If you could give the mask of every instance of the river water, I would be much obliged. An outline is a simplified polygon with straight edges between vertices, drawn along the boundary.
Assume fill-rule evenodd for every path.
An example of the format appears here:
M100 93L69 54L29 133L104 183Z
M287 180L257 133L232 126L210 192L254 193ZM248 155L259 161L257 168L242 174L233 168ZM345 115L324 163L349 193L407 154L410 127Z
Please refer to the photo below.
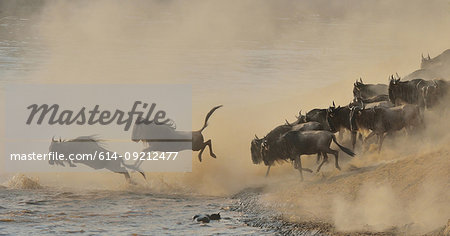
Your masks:
M293 119L299 107L304 109L329 105L334 98L343 103L351 97L352 82L361 76L372 82L385 82L390 73L407 73L418 67L421 52L441 53L448 41L428 44L428 38L445 37L449 30L444 26L426 27L449 6L429 5L437 13L423 17L410 7L401 10L412 11L400 16L394 11L383 11L401 5L388 6L350 1L339 6L329 1L321 1L323 5L304 2L281 1L269 4L257 2L233 5L218 1L203 5L172 1L166 5L157 1L154 5L139 7L99 1L91 5L84 1L73 5L50 2L56 6L36 3L21 12L6 4L2 5L0 21L0 84L32 82L83 83L188 83L193 85L193 114L197 117L194 126L201 126L205 112L214 104L224 104L224 110L218 111L207 130L213 138L218 159L208 159L199 165L194 157L194 175L199 175L193 192L186 191L181 194L160 193L143 185L131 186L110 190L103 188L73 188L44 181L35 183L42 188L35 188L24 183L26 177L0 169L0 234L13 235L52 234L65 235L69 233L112 235L152 235L169 234L180 235L243 234L258 235L276 233L269 230L247 226L242 221L244 214L230 210L236 202L229 197L248 185L254 176L262 176L264 171L253 166L250 161L249 142L255 133L262 134L286 118ZM201 213L222 212L222 221L200 224L192 221L192 216ZM335 89L319 90L331 87L344 80L348 86ZM315 99L315 103L302 96L307 93ZM418 31L427 37L415 37ZM207 194L204 188L209 188L213 194ZM141 9L157 9L146 13ZM385 17L378 17L380 13L386 13ZM346 91L344 96L335 96Z

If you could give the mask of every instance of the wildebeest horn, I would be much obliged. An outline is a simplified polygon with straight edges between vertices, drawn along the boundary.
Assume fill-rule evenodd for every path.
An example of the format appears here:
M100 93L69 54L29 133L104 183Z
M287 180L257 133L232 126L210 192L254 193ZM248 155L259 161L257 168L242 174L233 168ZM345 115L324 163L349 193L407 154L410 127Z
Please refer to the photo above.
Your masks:
M362 78L360 76L360 83L363 84Z
M57 141L54 139L54 135L52 138L52 142L53 142Z
M256 134L255 133L255 138L258 139L259 139Z
M333 101L332 105L333 103L333 107L335 107L335 102Z
M288 119L285 119L286 125L292 126L291 125L287 120Z
M300 118L302 115L301 114L302 110L300 108L299 114Z
M59 138L59 142L62 142L61 137Z
M396 71L396 74L397 78L401 79L400 78L400 77Z
M430 60L431 59L429 54L428 53L428 58L426 59Z
M424 61L425 57L424 59L423 52L421 55L422 61Z

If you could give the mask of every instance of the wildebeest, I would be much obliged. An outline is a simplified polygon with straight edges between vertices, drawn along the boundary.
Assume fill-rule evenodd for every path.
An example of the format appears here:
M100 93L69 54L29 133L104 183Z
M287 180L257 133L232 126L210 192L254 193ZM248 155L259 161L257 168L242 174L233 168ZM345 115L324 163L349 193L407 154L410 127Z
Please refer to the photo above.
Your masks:
M327 153L333 154L335 157L335 167L340 170L341 169L338 163L338 151L331 149L330 146L332 141L344 152L351 156L355 155L351 150L343 146L338 143L334 134L328 131L318 130L320 131L290 131L283 135L274 145L279 147L283 147L290 160L294 161L294 165L300 173L302 181L303 178L302 170L312 171L302 167L301 160L301 155L322 154L324 158L321 163L317 168L317 172L319 172L322 166L328 159ZM269 145L268 148L272 148Z
M352 131L351 129L350 118L350 109L348 105L346 106L341 107L341 106L336 107L336 106L333 100L333 106L330 106L327 110L327 116L326 118L330 128L330 131L334 133L339 131L339 136L341 141L342 139L342 134L344 130L347 130L351 132L351 138L352 146L353 150L355 148L356 138L356 131Z
M307 122L312 122L312 121L320 123L323 127L324 130L330 130L330 128L327 119L327 109L321 109L315 108L317 109L313 109L306 113L306 114L305 118Z
M391 75L390 80L388 91L389 91L389 98L392 103L396 105L407 104L414 104L418 105L422 108L424 107L423 90L424 87L432 86L434 82L421 79L415 79L407 81L400 81L401 79L397 74L397 78Z
M290 131L299 131L318 130L322 130L323 126L317 122L308 122L306 123L298 124L296 125L286 124L278 126L268 133L265 137L260 139L255 134L255 138L252 140L250 149L253 163L258 164L262 162L268 167L266 174L268 176L271 166L277 161L290 161L288 154L284 148L276 145L279 139L286 133Z
M211 157L216 158L216 155L213 153L211 139L210 139L205 142L202 132L208 125L208 121L214 111L223 106L219 105L211 109L206 116L203 127L197 131L178 131L173 126L166 124L158 125L153 123L147 124L140 122L136 122L133 127L132 136L132 140L136 142L141 141L151 145L143 151L172 151L172 152L184 150L191 148L194 151L199 151L198 158L201 163L202 159L202 153L208 145ZM174 145L170 140L177 140L182 142ZM164 141L161 141L161 137L163 137ZM156 137L155 140L150 137Z
M198 221L196 222L209 223L210 221L211 220L219 220L221 219L220 212L219 213L211 214L198 214L194 216L193 215L193 220Z
M64 166L64 162L66 162L72 167L76 167L76 163L83 164L97 170L98 169L107 169L116 173L120 173L125 176L126 180L130 182L130 176L126 168L137 171L145 178L146 178L145 174L135 165L130 165L125 163L122 157L110 151L103 147L102 143L93 136L81 136L74 139L63 141L57 141L52 138L49 148L49 152L55 152L59 154L64 154L65 160L57 160L49 159L49 165L55 165L53 164ZM102 154L106 158L102 158L99 156L93 157L94 153ZM83 158L74 158L77 154L81 155L85 155ZM73 153L72 160L67 158ZM85 156L88 155L92 155L91 157Z
M394 107L389 107L377 106L370 108L353 107L351 113L351 121L352 129L365 129L373 132L365 139L367 139L376 134L378 138L378 150L380 153L385 135L403 129L411 130L415 127L420 127L423 123L419 107L415 105L405 104L405 105Z
M450 87L450 83L448 81L442 80L432 80L433 83L426 86L422 87L422 94L424 106L428 109L430 109L434 107L440 103L447 95Z
M424 57L422 53L421 68L422 69L429 68L435 66L440 66L440 65L448 63L450 60L450 49L448 49L439 55L433 58L432 59L428 53L428 57Z
M364 84L361 78L360 77L360 81L356 81L354 84L353 92L354 98L365 100L372 99L381 95L381 96L385 95L384 96L388 95L388 86L384 84ZM379 97L379 99L381 98L383 97ZM366 101L364 102L368 102L370 101Z

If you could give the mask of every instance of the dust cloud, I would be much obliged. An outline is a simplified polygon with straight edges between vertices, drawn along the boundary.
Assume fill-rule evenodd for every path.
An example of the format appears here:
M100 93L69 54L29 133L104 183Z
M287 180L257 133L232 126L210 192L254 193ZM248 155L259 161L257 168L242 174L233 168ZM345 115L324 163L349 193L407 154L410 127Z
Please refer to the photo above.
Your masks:
M150 173L147 183L133 175L141 188L152 191L190 193L219 196L230 195L250 186L265 185L269 187L264 199L293 220L317 219L334 223L339 230L361 230L369 224L372 230L382 230L415 222L421 230L444 224L449 216L434 211L449 206L448 199L448 137L439 125L429 126L421 141L400 136L393 139L385 139L386 147L382 154L359 151L358 156L352 160L343 158L344 169L341 173L327 165L323 172L306 178L306 183L299 183L297 172L288 164L272 168L271 177L264 180L265 167L251 164L249 145L255 134L262 136L286 119L292 120L301 108L305 112L311 109L328 107L333 100L338 104L347 104L352 98L352 83L361 76L366 83L387 83L388 76L397 72L403 76L417 69L420 64L420 53L427 53L434 56L449 48L450 6L448 1L302 1L116 1L44 1L39 9L30 17L35 24L35 36L47 53L37 69L29 74L27 80L38 83L188 83L193 85L193 129L200 129L207 111L219 103L225 106L214 113L204 134L206 139L211 138L217 159L210 158L205 150L200 164L194 152L192 173ZM38 174L42 185L72 186L99 188L129 188L116 183L123 181L123 177L110 173L98 173L87 175L68 173ZM428 119L437 119L448 127L448 119L439 119L433 112ZM305 161L305 165L314 166L312 158Z

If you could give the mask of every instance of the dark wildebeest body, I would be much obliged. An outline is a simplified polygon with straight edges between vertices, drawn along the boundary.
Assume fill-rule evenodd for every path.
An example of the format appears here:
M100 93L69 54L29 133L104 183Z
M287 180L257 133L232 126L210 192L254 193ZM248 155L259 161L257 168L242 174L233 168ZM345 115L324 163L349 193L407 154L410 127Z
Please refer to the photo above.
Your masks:
M423 88L434 85L433 81L429 81L421 79L415 79L408 81L400 81L400 78L395 78L391 76L389 87L389 98L392 103L396 105L408 104L412 104L419 105L419 107L424 108Z
M354 84L353 94L355 99L359 99L366 100L367 103L371 100L378 99L382 99L383 97L388 95L388 86L384 84L364 84L361 78L360 81L356 81Z
M350 128L352 132L359 132L359 139L362 140L362 138L364 131L371 131L374 118L375 117L371 117L367 116L371 113L365 114L365 117L360 117L362 118L355 119L354 112L363 109L367 111L376 107L390 108L395 106L389 101L382 101L380 102L376 102L367 104L363 103L353 104L350 108L350 115L349 113L350 121ZM369 136L373 136L372 132ZM363 142L364 144L364 139Z
M422 88L422 96L424 100L423 102L426 108L430 109L440 104L444 98L448 95L449 87L450 89L450 84L448 81L442 80L432 80L433 83L429 85Z
M289 155L283 147L276 145L279 139L286 133L290 131L297 131L318 130L322 130L323 128L321 124L317 122L308 122L296 125L291 125L287 124L278 126L267 134L264 138L260 139L256 136L251 143L251 150L252 160L254 164L258 164L262 162L268 167L266 174L268 176L271 166L277 161L289 161Z
M344 152L351 156L355 155L351 150L343 146L338 143L334 134L328 131L289 131L281 137L278 141L276 145L284 148L290 160L294 161L294 166L299 170L302 181L303 179L302 169L303 170L311 171L302 167L301 160L301 155L322 154L324 158L321 164L317 167L317 172L319 171L324 163L327 162L328 158L327 154L329 153L335 155L335 167L340 170L338 162L338 151L331 149L330 146L332 141Z
M374 135L377 135L379 145L378 150L380 153L385 135L400 130L404 128L410 130L415 127L420 127L423 123L420 112L419 107L415 105L407 104L400 106L387 108L382 106L377 106L370 108L363 109L359 107L352 108L351 116L352 122L352 129L354 129L353 125L355 125L359 131L361 129L371 130L373 132L365 139L367 139Z
M342 139L342 133L346 130L350 131L351 133L351 138L352 146L353 150L355 148L356 138L356 131L352 131L351 129L350 118L350 109L348 105L343 107L340 106L336 107L333 101L333 106L330 106L327 111L327 123L329 124L330 130L332 133L339 132L339 136L341 141Z
M211 138L205 142L202 132L208 125L208 120L215 110L223 106L221 105L211 109L206 116L203 127L197 131L178 131L170 125L165 124L159 125L152 123L148 124L142 123L135 123L132 132L132 140L136 142L142 141L147 143L151 146L143 150L146 152L151 151L172 151L172 152L190 149L194 151L200 151L198 155L199 161L202 162L202 154L206 147L209 147L210 154L214 159L216 156L212 150ZM179 140L182 141L175 144L173 142L161 141L161 139L170 140ZM155 141L150 137L156 137Z
M314 109L305 114L307 115L305 117L305 118L307 122L312 122L312 121L320 123L323 127L324 130L330 130L330 128L327 119L327 109Z
M136 165L130 165L125 163L122 157L113 152L110 151L103 147L99 140L97 140L92 136L81 136L74 139L66 141L56 141L52 139L49 149L50 152L56 152L63 155L68 158L71 153L76 157L77 154L84 155L92 155L93 159L86 156L82 158L75 158L73 160L67 159L62 161L60 160L49 160L49 165L55 165L53 164L64 166L64 162L66 162L72 167L76 167L76 163L83 164L97 170L98 169L107 169L116 173L120 173L124 175L127 181L130 181L130 176L126 168L127 168L140 172L144 178L146 178L145 174ZM94 157L94 153L102 153L106 158Z

